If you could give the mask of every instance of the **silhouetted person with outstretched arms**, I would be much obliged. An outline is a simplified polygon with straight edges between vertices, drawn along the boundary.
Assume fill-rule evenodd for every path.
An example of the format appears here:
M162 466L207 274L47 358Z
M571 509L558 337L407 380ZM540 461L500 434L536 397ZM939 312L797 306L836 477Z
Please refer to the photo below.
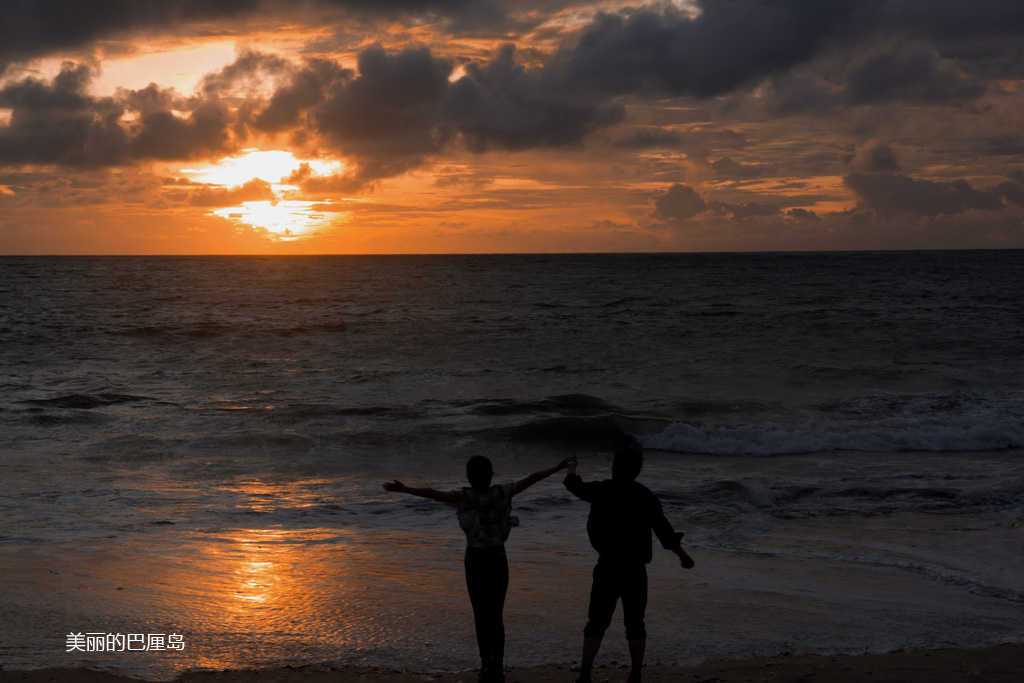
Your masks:
M467 586L473 610L476 634L481 660L480 683L500 683L504 680L503 663L505 633L502 616L509 578L508 562L504 545L512 526L518 525L518 520L511 516L511 497L567 466L568 459L549 469L536 472L520 480L500 485L491 485L493 470L490 460L483 456L474 456L467 462L466 471L470 486L454 491L440 491L430 488L415 488L407 486L397 480L382 485L386 491L406 493L455 506L460 525L466 535L465 569Z
M652 560L652 530L663 546L677 554L683 568L694 567L694 562L681 546L682 533L675 532L665 516L659 499L646 487L635 481L643 465L642 451L636 447L617 451L613 458L612 479L585 483L576 472L577 462L575 458L570 459L564 484L571 493L592 504L587 523L588 539L600 555L594 570L578 683L591 683L591 671L605 632L611 622L617 603L621 598L625 626L632 666L628 683L641 683L641 672L646 646L645 613L647 601L647 581L646 564Z

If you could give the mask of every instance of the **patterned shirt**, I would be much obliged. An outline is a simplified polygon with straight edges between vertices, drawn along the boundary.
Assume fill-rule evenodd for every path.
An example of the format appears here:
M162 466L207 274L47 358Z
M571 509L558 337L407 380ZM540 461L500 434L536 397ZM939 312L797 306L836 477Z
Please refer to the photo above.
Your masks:
M503 485L493 485L486 491L481 493L468 486L452 492L455 498L457 514L461 527L466 534L468 546L477 548L492 547L502 547L516 521L511 515L511 499L515 492L515 482L510 482Z

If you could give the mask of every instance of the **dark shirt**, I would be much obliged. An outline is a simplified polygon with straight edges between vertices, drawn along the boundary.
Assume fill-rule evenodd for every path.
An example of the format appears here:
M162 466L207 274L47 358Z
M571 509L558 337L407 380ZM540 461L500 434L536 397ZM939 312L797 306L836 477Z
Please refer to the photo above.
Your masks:
M664 548L673 549L679 546L682 533L676 533L664 515L660 501L648 488L635 481L617 481L613 479L585 483L578 474L568 474L563 483L569 491L581 499L592 504L587 524L588 535L591 543L602 559L614 561L649 563L652 558L652 529Z

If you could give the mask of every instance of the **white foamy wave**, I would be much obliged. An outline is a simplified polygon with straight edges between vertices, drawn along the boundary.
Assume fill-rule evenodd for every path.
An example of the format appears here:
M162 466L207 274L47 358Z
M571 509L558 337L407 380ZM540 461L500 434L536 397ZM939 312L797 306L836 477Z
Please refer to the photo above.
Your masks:
M763 456L845 450L875 452L928 451L984 451L1024 447L1024 424L999 420L982 421L966 418L955 420L936 418L915 419L855 420L821 420L792 425L770 423L756 424L718 425L676 422L653 434L635 434L636 438L644 447L678 452L723 455L731 454Z

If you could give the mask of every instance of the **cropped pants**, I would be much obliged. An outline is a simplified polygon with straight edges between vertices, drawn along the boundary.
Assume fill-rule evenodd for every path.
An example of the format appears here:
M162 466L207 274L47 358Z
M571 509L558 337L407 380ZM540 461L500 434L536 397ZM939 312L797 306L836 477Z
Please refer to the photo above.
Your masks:
M599 559L593 573L593 581L588 612L588 621L584 630L584 636L602 638L610 624L618 601L621 598L626 636L629 640L646 638L645 619L648 585L647 581L646 564L641 562L615 562Z
M473 610L476 635L481 658L482 668L486 671L500 671L503 666L503 661L505 634L503 622L503 609L509 581L508 561L504 547L482 548L467 547L465 558L466 583Z

